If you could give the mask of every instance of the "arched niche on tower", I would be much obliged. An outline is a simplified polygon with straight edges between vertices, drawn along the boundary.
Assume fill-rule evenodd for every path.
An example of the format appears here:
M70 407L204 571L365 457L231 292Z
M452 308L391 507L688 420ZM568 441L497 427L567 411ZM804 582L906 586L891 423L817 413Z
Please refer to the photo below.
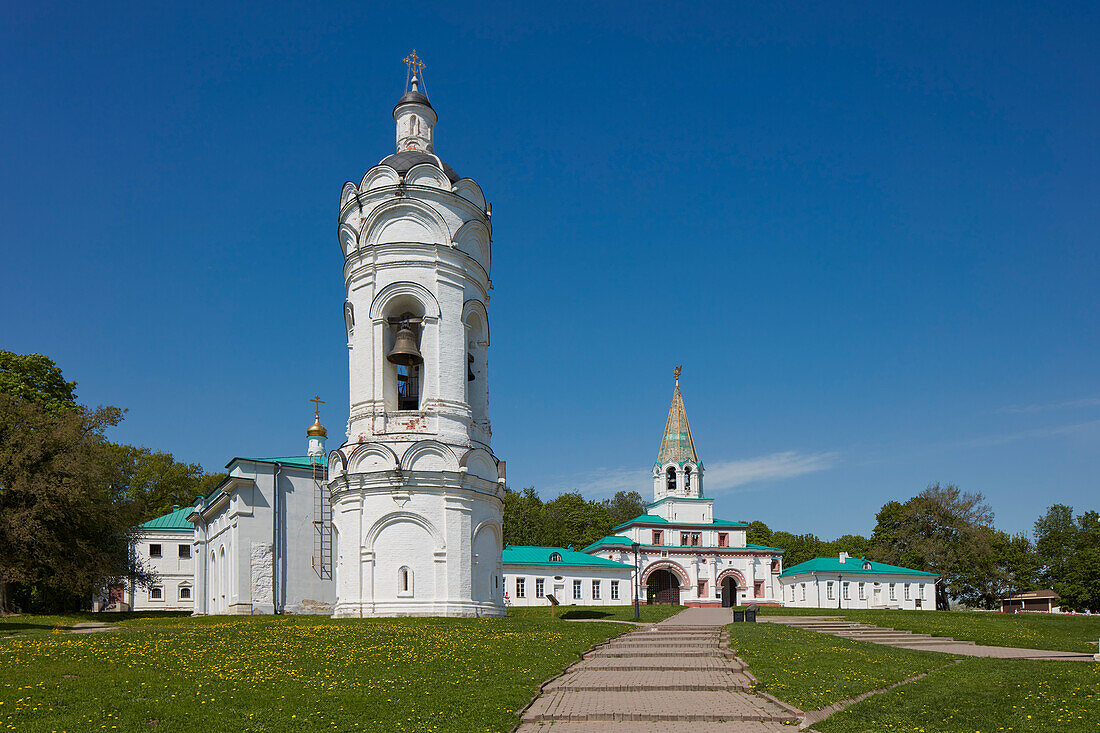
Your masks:
M468 475L475 476L496 483L500 477L496 459L487 451L480 448L475 448L467 451L459 461L459 469L465 469Z
M346 223L341 223L338 232L338 237L342 251L346 258L356 251L359 244L359 233L350 225Z
M343 453L339 450L334 450L329 453L328 460L328 478L332 479L345 474L347 463Z
M484 195L479 185L473 180L469 178L463 178L454 184L453 192L457 195L476 205L480 210L484 211L486 206Z
M432 244L445 244L451 242L450 232L445 222L439 213L419 200L407 198L401 198L384 203L375 208L365 220L359 240L360 246L369 246L379 244L406 242Z
M471 299L464 303L462 318L465 331L466 355L466 402L470 407L474 421L487 421L489 404L487 359L489 343L489 325L486 307L480 300Z
M352 182L348 181L344 185L342 190L340 203L341 209L356 197L359 191L358 187Z
M432 440L426 440L415 443L407 449L401 458L400 466L403 471L445 471L456 472L458 468L458 459L450 448L442 443Z
M378 165L367 171L362 180L359 187L360 191L365 192L385 187L397 185L400 181L400 177L396 170L386 165Z
M474 219L464 223L456 232L453 239L453 243L458 249L471 257L485 270L487 275L490 271L490 234L487 226L480 220Z
M348 459L348 472L353 474L392 470L398 468L398 459L395 453L388 446L378 443L368 443L357 446Z
M450 191L451 187L450 181L442 170L432 163L421 163L410 168L405 175L405 182L409 185L416 185L425 186Z
M428 395L429 388L438 377L438 332L441 309L436 297L422 285L414 282L404 281L387 285L376 294L369 309L376 348L373 358L381 383L376 385L376 393L382 394L386 412L403 410L419 409ZM406 317L410 318L415 340L424 362L414 367L404 367L393 363L386 357L394 347L398 329L397 322Z
M502 574L502 566L499 561L503 535L501 524L495 518L480 522L473 530L471 543L472 589L473 600L485 602L494 600L498 595L499 583L498 579Z

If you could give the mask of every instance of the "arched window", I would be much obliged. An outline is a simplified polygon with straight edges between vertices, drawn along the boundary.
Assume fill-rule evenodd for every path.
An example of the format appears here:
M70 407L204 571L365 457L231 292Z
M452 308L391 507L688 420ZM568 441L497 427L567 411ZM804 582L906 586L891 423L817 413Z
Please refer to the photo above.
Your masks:
M550 562L561 562L563 558L561 554L562 553L554 552L550 554L549 559Z
M411 568L404 566L398 570L398 596L413 596L413 574Z
M676 475L675 468L669 467L666 473L666 490L671 493L675 491L676 487Z
M690 491L691 485L691 467L687 466L684 470L684 484L685 492Z

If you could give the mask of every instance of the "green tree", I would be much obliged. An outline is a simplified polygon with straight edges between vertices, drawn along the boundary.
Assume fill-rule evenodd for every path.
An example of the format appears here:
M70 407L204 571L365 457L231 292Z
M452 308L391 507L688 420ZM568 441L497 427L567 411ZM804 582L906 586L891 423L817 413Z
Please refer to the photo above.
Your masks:
M981 602L986 593L987 582L976 583L977 578L985 577L993 557L992 534L993 512L981 493L964 493L955 485L941 486L938 482L904 503L889 502L880 509L871 540L871 548L874 559L893 564L936 573L941 576L937 586L937 608L947 610L951 597L965 604Z
M1100 515L1095 511L1089 511L1077 518L1077 539L1074 559L1067 571L1064 579L1055 589L1062 597L1062 605L1071 610L1096 612L1100 611Z
M605 500L601 503L609 513L614 527L646 513L646 503L642 496L636 491L625 492L619 490L611 500Z
M75 394L76 382L65 382L61 371L52 360L45 356L37 354L20 355L10 351L0 350L0 394L6 394L18 399L38 404L49 413L76 409Z
M767 546L773 546L773 532L764 522L757 520L748 523L746 543Z
M503 517L503 534L505 544L524 545L543 545L543 524L542 517L543 503L533 487L528 487L517 493L509 489L505 489Z
M110 446L117 472L113 480L122 497L133 505L135 515L140 522L168 513L174 505L185 506L193 503L196 497L207 494L226 477L226 473L206 474L199 464L177 462L171 453L151 450L147 448L116 444Z
M1048 587L1053 588L1065 579L1069 570L1075 561L1074 557L1078 542L1078 526L1074 521L1072 507L1060 504L1054 504L1049 507L1044 515L1037 519L1034 526L1035 548L1041 564L1041 582Z
M129 548L135 535L133 507L121 498L111 480L116 473L113 455L104 436L105 429L121 421L121 411L111 406L90 411L82 408L52 412L35 401L4 394L0 396L0 606L9 606L9 587L14 583L38 606L57 609L78 607L107 582L129 576L142 583L151 580L134 562Z

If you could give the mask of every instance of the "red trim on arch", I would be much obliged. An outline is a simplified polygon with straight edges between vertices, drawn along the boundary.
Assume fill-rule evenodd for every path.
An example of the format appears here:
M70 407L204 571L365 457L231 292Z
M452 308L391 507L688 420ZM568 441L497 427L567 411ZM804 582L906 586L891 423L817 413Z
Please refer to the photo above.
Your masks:
M742 573L738 570L734 568L730 568L721 572L715 581L716 587L720 588L722 583L726 577L732 576L736 579L739 588L747 588L747 583Z
M678 577L682 587L687 586L689 582L686 570L678 564L669 560L661 560L654 563L643 570L641 581L643 585L647 583L648 578L653 571L663 569L668 570Z

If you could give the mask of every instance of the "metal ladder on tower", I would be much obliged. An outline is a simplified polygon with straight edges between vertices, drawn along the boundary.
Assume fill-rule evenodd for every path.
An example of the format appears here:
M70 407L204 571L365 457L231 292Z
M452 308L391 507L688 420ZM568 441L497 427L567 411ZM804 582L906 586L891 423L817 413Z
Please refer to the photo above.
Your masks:
M325 480L327 471L324 456L311 456L310 461L313 473L314 491L314 524L316 532L313 559L313 568L318 577L324 580L332 580L333 558L332 510Z

